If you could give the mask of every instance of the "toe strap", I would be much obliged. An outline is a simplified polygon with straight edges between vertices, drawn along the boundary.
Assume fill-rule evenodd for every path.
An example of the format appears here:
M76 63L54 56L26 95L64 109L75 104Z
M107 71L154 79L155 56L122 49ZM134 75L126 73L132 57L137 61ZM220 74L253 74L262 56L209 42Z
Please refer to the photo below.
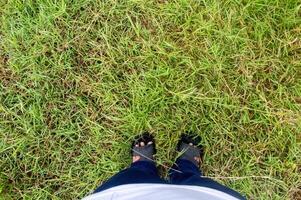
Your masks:
M153 144L148 144L148 145L140 147L133 147L132 152L133 152L132 155L135 156L139 156L142 157L138 160L143 161L153 161L154 149L154 148Z
M136 137L132 144L131 151L132 156L140 156L140 161L152 161L153 159L153 155L156 154L156 150L154 138L152 135L147 132ZM146 145L144 146L140 146L141 142L142 142Z
M188 160L192 162L197 166L199 166L199 164L195 159L195 157L201 157L202 151L201 152L200 148L193 146L190 145L185 143L183 143L181 144L179 149L182 154L179 158L182 159Z

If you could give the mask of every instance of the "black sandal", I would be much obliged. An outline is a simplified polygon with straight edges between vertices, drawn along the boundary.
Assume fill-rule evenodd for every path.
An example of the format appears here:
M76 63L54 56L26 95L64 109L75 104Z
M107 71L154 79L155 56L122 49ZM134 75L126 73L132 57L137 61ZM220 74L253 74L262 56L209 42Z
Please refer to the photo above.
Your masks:
M194 164L199 167L202 161L203 156L204 154L204 150L202 145L200 145L201 139L201 137L195 134L191 133L184 133L186 134L182 134L177 146L177 150L182 153L179 159L189 160L190 161ZM195 161L195 157L199 157L200 158L200 162L199 163L196 159Z
M155 141L153 136L147 132L144 133L136 137L132 144L131 149L131 155L134 156L140 156L139 162L140 161L154 161L154 154L156 154ZM142 142L144 142L145 146L140 146L141 141ZM138 147L136 146L137 144L138 146ZM152 144L149 144L150 143Z

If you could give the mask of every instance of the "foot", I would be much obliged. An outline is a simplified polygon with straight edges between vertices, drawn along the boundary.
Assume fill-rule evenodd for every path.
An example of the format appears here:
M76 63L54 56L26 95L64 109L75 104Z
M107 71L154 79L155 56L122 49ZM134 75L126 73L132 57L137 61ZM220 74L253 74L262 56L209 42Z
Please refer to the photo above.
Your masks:
M192 162L195 165L199 167L202 161L203 153L203 147L200 145L199 144L201 140L202 139L198 136L193 134L183 134L178 144L178 151L181 152L181 156L178 158L181 159L188 160Z
M155 144L153 136L148 133L143 133L143 134L137 137L134 141L132 145L132 157L133 163L139 161L154 161L154 155L156 151L155 146Z

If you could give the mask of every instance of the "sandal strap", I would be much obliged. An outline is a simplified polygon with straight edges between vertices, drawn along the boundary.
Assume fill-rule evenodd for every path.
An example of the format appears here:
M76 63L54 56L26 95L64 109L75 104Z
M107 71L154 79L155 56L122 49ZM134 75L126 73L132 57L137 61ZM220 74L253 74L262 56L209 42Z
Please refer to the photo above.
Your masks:
M183 142L180 146L180 151L181 149L182 155L178 158L191 161L194 165L199 166L199 164L195 159L195 157L200 157L201 153L200 149L198 147L192 146L188 144L184 143Z
M140 156L139 162L140 161L153 161L154 147L152 144L147 145L142 147L135 147L134 146L132 155L135 156Z
M196 157L200 157L202 160L203 154L203 146L198 144L201 142L201 138L197 135L192 133L185 133L187 134L182 134L181 137L180 141L178 142L178 146L177 148L179 152L182 152L182 154L179 158L179 159L183 159L191 161L193 163L197 166L198 166L202 163L197 162L194 158ZM193 146L188 144L191 143L195 146Z
M154 138L150 133L146 132L142 134L136 137L136 138L133 142L131 148L131 152L132 156L140 156L139 162L140 161L153 161L153 155L156 154L156 150ZM145 146L140 146L136 147L135 145L140 143L143 142L145 143ZM152 144L147 144L150 142L152 142Z

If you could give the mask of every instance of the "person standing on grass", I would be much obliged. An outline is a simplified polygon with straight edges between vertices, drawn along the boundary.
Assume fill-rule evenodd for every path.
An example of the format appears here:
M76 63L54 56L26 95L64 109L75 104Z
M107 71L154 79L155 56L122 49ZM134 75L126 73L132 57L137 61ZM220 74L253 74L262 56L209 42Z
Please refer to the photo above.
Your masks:
M162 180L159 176L154 160L154 155L156 152L154 137L148 133L144 133L136 138L132 145L131 152L133 159L133 161L130 167L116 174L106 182L95 190L94 193L84 198L83 200L164 200L168 199L173 200L240 200L247 199L237 192L208 178L202 177L202 173L199 169L201 162L203 153L203 149L201 145L199 145L200 139L198 136L190 134L183 134L179 142L178 143L177 150L182 153L174 165L169 172L169 181Z

